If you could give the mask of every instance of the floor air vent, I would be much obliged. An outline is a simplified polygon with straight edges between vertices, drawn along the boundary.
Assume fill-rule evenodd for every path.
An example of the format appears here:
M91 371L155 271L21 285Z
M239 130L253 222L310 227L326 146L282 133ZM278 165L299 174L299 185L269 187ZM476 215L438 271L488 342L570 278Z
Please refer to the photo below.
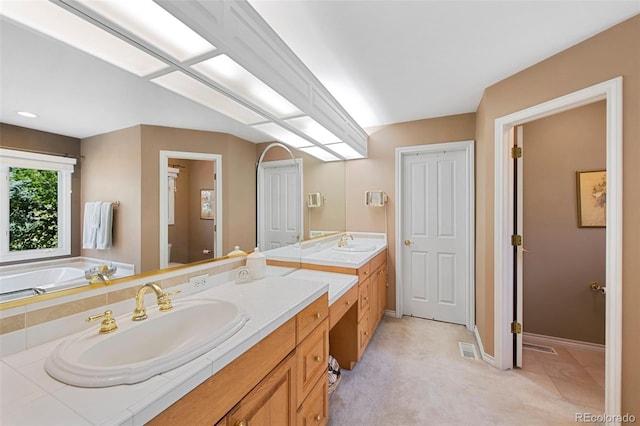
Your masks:
M465 358L472 359L478 359L478 358L475 347L473 344L464 342L459 342L459 345L461 356Z
M551 354L557 355L558 354L556 350L552 347L542 345L538 345L527 343L523 343L523 349L536 351Z

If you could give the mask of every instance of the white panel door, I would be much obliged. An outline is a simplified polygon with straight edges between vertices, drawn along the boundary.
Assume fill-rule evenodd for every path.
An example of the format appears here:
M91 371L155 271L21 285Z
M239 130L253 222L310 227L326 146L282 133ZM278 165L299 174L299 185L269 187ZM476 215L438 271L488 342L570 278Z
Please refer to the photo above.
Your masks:
M299 179L296 163L274 167L264 167L264 214L265 234L264 243L261 242L261 250L268 250L296 243L299 237L299 209L301 205Z
M468 246L470 242L468 223L468 171L463 150L418 153L402 156L402 193L403 276L404 314L461 324L466 324L469 271Z

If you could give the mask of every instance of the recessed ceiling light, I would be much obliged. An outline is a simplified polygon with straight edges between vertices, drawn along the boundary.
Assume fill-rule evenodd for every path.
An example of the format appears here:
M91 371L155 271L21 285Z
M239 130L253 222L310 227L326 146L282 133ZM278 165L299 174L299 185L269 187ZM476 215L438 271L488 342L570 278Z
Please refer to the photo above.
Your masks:
M16 113L22 116L30 118L35 118L39 116L35 114L30 112L24 111L20 111Z
M321 160L326 161L339 161L340 159L322 148L318 146L314 146L312 147L300 148L300 150Z
M328 148L346 159L360 159L365 158L361 154L347 144L342 142L340 143L324 145Z
M90 54L139 76L143 76L167 67L167 64L100 28L48 1L2 1L1 14L78 49Z
M176 59L184 61L214 50L214 46L186 25L163 8L151 0L123 0L95 1L80 0L80 3L84 5L170 55Z
M340 138L313 119L308 116L303 116L285 120L285 122L296 128L320 143L325 144L341 142Z
M246 124L261 122L265 120L265 118L201 82L179 71L174 72L155 78L150 81L166 88L212 109Z
M283 97L228 56L223 54L212 58L198 64L191 66L194 70L198 71L230 91L279 118L289 117L302 114L300 110Z
M314 145L309 141L282 127L275 123L269 123L265 123L252 126L253 127L282 142L286 144L295 148L308 147Z

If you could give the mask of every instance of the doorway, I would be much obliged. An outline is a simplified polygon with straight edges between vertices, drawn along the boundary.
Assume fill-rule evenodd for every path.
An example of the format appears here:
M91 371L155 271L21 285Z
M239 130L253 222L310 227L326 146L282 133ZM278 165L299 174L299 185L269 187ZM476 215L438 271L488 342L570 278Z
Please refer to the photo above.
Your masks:
M397 305L396 316L408 315L461 324L473 331L474 321L474 263L473 259L474 211L474 158L473 141L465 141L426 145L396 149L396 192L398 199L396 207L396 236L396 254L400 267L396 272L397 286L396 295Z
M302 188L303 164L301 158L294 161L290 160L264 161L259 164L257 172L258 186L258 246L261 252L297 243L302 237Z
M513 142L514 127L534 120L602 100L606 100L606 160L607 180L606 229L606 272L607 296L606 300L605 409L606 414L619 415L621 406L621 342L622 226L622 78L619 77L497 119L495 125L495 173L494 282L495 308L494 312L495 364L500 369L514 368L514 351L512 327L514 316L514 301L520 297L514 294L514 271L521 269L522 255L517 256L514 263L513 256L512 235L517 235L517 230L513 229L515 182L514 175L516 171L510 155ZM516 249L522 253L522 245Z
M167 177L169 173L169 166L170 160L198 160L208 162L213 162L213 167L216 176L211 175L211 182L202 188L190 188L191 198L197 198L199 202L203 189L208 197L215 197L211 202L213 209L204 215L198 210L198 216L214 225L212 229L210 238L213 254L219 257L222 249L222 163L222 156L218 154L161 150L159 164L159 195L159 240L160 268L166 268L169 264L169 224L169 199L167 187ZM207 251L208 247L203 247L199 249Z
M581 188L590 192L578 198L576 175L588 170L589 179L600 175L606 166L605 130L606 126L606 101L599 101L516 126L515 141L521 150L515 161L518 181L516 199L517 222L514 226L522 237L522 249L515 252L523 259L517 263L517 294L523 305L517 309L523 333L513 335L523 339L517 348L514 365L523 368L522 374L534 373L549 378L545 382L565 399L590 409L593 414L604 412L605 293L592 291L590 283L605 284L605 229L589 219L604 219L604 206L601 199L593 196L594 183ZM589 216L580 221L578 206L582 204Z

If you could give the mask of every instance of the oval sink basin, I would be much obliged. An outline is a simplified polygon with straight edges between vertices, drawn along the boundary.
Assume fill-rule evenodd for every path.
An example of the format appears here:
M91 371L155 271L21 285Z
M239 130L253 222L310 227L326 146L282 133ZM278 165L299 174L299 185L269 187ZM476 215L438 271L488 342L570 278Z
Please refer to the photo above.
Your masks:
M149 317L145 320L137 322L132 321L129 315L117 318L119 329L111 334L98 334L98 327L93 327L80 335L66 340L56 347L45 362L45 369L54 378L71 385L85 387L103 387L140 382L179 366L213 349L231 337L243 327L249 318L232 303L210 299L189 300L174 302L174 309L168 312L159 312L157 308L148 309Z
M349 243L343 247L333 247L333 250L339 251L350 252L366 252L375 250L376 246L371 244L357 243Z

